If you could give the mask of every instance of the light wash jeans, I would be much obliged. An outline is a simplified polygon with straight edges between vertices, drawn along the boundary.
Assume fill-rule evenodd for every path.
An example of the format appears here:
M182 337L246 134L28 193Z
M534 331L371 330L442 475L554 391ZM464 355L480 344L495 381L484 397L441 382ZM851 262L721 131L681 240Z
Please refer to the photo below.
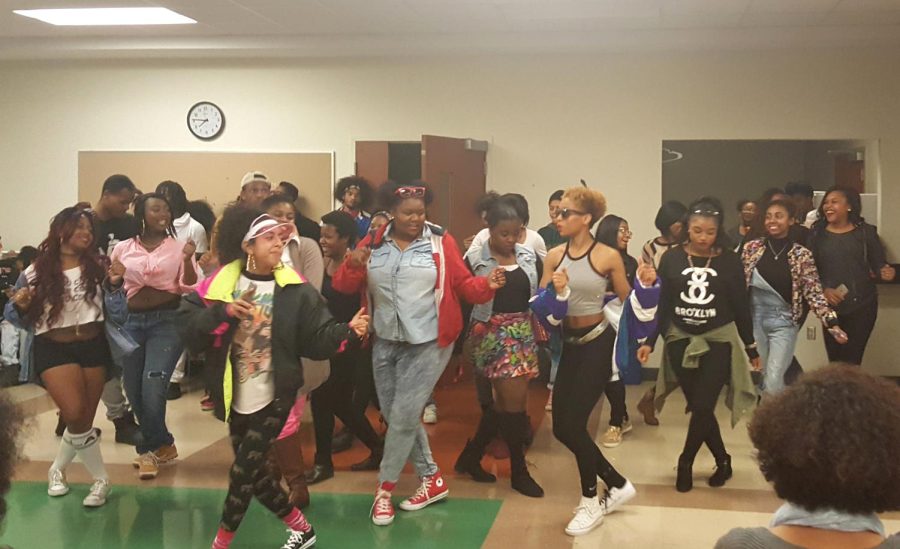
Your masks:
M112 368L114 376L106 382L100 397L107 410L106 415L108 420L113 421L122 418L130 411L129 406L123 391L123 382L122 373L117 365Z
M451 357L454 345L439 348L436 341L422 344L412 344L384 340L376 337L373 348L373 364L375 385L382 413L388 426L379 476L380 482L397 482L407 461L411 461L419 478L433 475L439 470L432 457L427 434L421 421L423 410L435 386Z
M125 390L140 425L141 440L138 441L137 450L141 454L174 443L174 438L167 428L165 420L168 384L178 359L184 348L176 329L174 320L175 310L128 313L123 327L139 347L123 360L123 378Z
M765 395L773 396L783 391L785 387L784 376L791 363L795 348L799 327L793 321L790 307L780 295L754 270L751 280L751 302L753 314L754 337L757 343L761 362L764 368L763 389Z

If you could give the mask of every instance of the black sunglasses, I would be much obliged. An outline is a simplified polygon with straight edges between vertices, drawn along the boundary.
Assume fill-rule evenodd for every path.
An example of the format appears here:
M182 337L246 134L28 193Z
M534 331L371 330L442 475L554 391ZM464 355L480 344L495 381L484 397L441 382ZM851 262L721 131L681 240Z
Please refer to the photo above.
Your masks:
M572 214L581 215L587 215L587 212L579 210L568 208L562 208L557 212L556 216L564 219L568 219Z

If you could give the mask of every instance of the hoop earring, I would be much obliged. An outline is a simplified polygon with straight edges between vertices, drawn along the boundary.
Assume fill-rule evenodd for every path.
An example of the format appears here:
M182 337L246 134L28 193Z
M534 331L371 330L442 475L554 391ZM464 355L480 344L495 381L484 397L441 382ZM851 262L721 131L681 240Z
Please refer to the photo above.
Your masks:
M256 270L256 265L255 258L253 254L248 254L247 263L247 269L252 272Z

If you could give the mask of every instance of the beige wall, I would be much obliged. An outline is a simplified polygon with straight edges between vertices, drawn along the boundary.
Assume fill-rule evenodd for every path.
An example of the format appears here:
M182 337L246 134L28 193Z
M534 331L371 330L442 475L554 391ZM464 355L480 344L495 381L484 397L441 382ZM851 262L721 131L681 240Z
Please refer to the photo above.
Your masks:
M317 219L332 209L333 203L331 188L333 164L333 154L325 152L313 153L242 153L146 151L142 152L104 151L81 151L78 156L78 201L94 202L101 193L102 183L111 173L126 173L142 192L152 192L161 181L170 180L178 182L187 190L190 200L203 199L219 214L225 205L235 200L241 188L240 183L243 175L249 171L258 170L266 174L275 187L280 181L290 181L297 185L304 183L303 213Z
M353 142L358 139L416 140L422 133L488 139L488 187L523 192L533 204L533 225L543 225L545 197L555 188L575 184L580 177L606 191L612 210L630 220L637 242L652 236L652 219L661 196L660 146L663 139L880 139L883 206L900 203L900 56L877 52L767 53L735 54L628 54L585 56L330 61L113 62L0 65L0 161L4 175L0 227L6 246L17 246L39 240L51 214L75 200L78 150L336 151L337 177L353 171ZM206 144L191 137L185 125L186 110L198 100L211 100L222 106L228 123L222 138ZM886 216L881 228L893 250L900 251L900 216ZM900 318L900 310L883 308L878 328L887 328Z

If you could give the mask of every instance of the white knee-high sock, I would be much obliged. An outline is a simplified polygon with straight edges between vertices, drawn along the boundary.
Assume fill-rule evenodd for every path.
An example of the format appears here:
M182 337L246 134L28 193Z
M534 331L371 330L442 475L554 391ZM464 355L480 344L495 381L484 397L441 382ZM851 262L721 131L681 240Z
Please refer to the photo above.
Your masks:
M71 437L67 429L61 439L57 455L50 469L64 471L69 464L73 461L76 455L76 450L72 444Z
M64 436L70 436L70 441L78 456L89 472L94 479L99 479L108 480L108 475L104 464L99 445L100 435L95 427L85 433L68 435L68 431Z

